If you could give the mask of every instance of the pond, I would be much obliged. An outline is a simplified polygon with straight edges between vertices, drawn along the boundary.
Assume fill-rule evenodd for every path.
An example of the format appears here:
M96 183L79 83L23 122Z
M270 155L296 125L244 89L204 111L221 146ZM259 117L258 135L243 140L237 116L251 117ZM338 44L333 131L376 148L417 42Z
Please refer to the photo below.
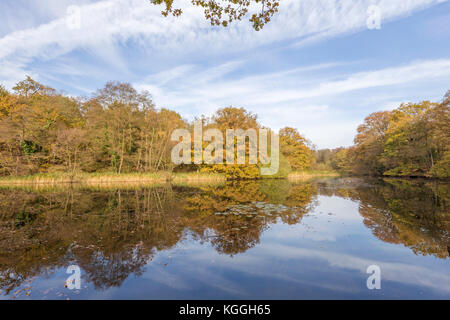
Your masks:
M82 186L0 189L0 299L385 299L450 299L450 184L442 182L391 179L379 180L352 178L324 178L305 181L271 180L231 182L215 185L175 186L170 184L148 187L131 186L90 188ZM79 288L66 281L77 268L80 272ZM378 277L379 288L372 285L377 282L367 279L374 275Z

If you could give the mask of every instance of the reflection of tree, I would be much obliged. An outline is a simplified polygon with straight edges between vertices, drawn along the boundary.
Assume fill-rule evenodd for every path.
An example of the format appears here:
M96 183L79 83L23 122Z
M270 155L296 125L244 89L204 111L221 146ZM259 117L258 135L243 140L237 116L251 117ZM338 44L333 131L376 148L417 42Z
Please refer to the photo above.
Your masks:
M131 274L140 275L146 265L158 251L172 248L188 233L200 241L210 243L219 253L231 255L242 253L258 244L263 231L279 221L290 224L299 223L304 215L315 205L314 197L318 194L342 197L360 202L360 213L364 219L364 224L382 241L405 245L418 254L431 255L441 258L448 258L450 219L448 205L450 197L450 185L397 180L383 181L370 181L347 178L294 184L286 180L234 181L221 186L193 188L185 187L156 187L148 189L112 190L108 191L78 190L34 192L0 190L0 287L8 293L31 277L49 274L61 267L76 264L83 268L86 279L100 290L119 285Z
M171 248L180 241L187 230L195 237L202 241L211 243L218 252L231 255L246 251L257 244L263 231L280 217L284 222L295 223L300 220L313 196L311 188L287 185L277 187L277 183L251 181L230 183L221 187L190 188L186 187L165 187L131 190L91 191L70 189L65 192L33 192L0 190L0 287L8 293L29 278L47 273L70 264L78 264L84 270L86 279L100 290L119 285L131 274L139 275L157 251ZM244 206L235 209L238 214L228 215L217 215L235 206ZM282 210L271 207L273 202L284 206ZM249 205L257 202L259 207Z
M97 289L106 289L115 286L117 287L121 285L124 280L127 279L130 274L141 275L143 271L143 268L151 258L151 254L146 253L140 247L134 248L130 248L127 250L122 250L118 252L107 255L100 251L96 251L83 248L85 250L76 250L76 258L87 275L87 280L93 283Z
M225 211L228 207L253 201L264 201L268 196L258 190L259 184L256 182L247 181L245 182L228 182L225 186L219 187L211 187L203 188L186 199L185 212L186 225L203 241L208 241L215 247L218 252L229 254L234 254L245 251L258 243L260 235L264 227L264 223L259 219L253 217L236 215L222 216L216 215L216 213Z
M132 273L139 274L156 249L161 250L174 246L179 240L182 234L182 228L174 229L171 221L178 213L172 190L168 188L137 191L93 192L70 191L66 193L35 194L19 192L0 192L0 226L1 230L0 243L0 285L8 292L27 278L76 261L87 272L87 278L93 282L96 287L101 288L118 285ZM25 220L17 224L17 216L24 216L23 212L32 214L36 217L32 220Z
M335 184L325 183L319 184L320 193L329 195L333 194L359 201L360 205L359 211L364 218L364 223L378 239L391 243L402 244L411 249L415 254L430 255L446 259L449 255L448 245L450 241L450 216L449 203L450 185L443 183L393 179L386 179L385 181L375 180L368 184L358 179L343 179Z
M209 239L218 252L229 254L235 254L244 252L258 243L262 233L270 224L274 224L279 217L285 223L298 223L303 215L308 211L314 191L309 183L303 186L293 186L286 180L263 180L258 182L251 181L229 182L224 187L214 188L205 188L200 192L188 198L186 208L189 218L189 227L203 239ZM280 204L275 206L272 204Z
M390 180L384 187L379 190L380 194L385 200L387 207L391 214L392 226L397 230L399 242L412 249L416 254L433 255L441 258L445 258L449 256L447 246L450 242L450 215L448 198L446 198L444 192L448 193L449 185L441 185L442 193L432 185L421 182L417 183L408 181Z

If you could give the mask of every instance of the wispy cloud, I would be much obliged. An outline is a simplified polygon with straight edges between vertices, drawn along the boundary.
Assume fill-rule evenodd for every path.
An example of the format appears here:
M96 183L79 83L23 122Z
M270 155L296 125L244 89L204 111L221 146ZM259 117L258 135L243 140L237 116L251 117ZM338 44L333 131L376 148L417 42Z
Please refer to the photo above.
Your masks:
M139 88L149 90L159 106L174 108L187 118L202 114L210 114L220 107L230 105L242 106L258 113L263 124L277 129L285 124L297 127L319 146L324 147L351 144L354 131L362 116L350 116L344 105L351 103L349 96L359 97L360 103L355 108L368 105L369 96L373 105L383 108L393 101L400 101L405 95L393 92L395 87L440 80L444 81L449 78L449 60L435 57L425 60L404 59L401 65L363 63L357 67L354 59L330 56L325 59L315 59L312 55L302 61L295 56L305 49L305 44L366 29L367 9L372 4L378 5L382 12L382 23L400 18L442 2L438 0L407 0L403 1L381 0L283 0L278 15L260 32L255 32L247 21L232 24L229 28L211 27L204 18L201 9L192 7L189 0L178 0L185 10L181 18L161 17L160 8L141 0L84 0L80 2L48 0L39 1L20 0L15 5L0 3L0 18L7 16L7 26L0 29L0 82L10 88L27 74L41 81L51 80L51 84L77 93L86 94L110 79L132 82ZM67 23L67 5L78 4L81 11L81 29L71 29ZM391 86L383 95L359 95L357 94ZM33 19L19 27L19 23L30 11L34 11ZM334 130L332 137L325 131Z
M275 129L288 125L296 127L320 146L329 145L350 145L359 120L350 122L343 113L330 107L331 103L336 105L346 93L357 92L367 93L371 89L379 87L389 87L385 95L371 98L370 103L384 108L386 99L392 104L393 99L387 93L391 92L396 97L395 86L410 85L429 82L436 79L444 81L450 78L450 60L445 59L425 61L417 61L401 66L348 74L340 74L333 68L340 67L339 63L320 64L307 67L247 76L236 75L243 62L235 62L199 70L192 66L183 66L168 70L146 78L146 81L134 84L138 89L151 91L157 104L174 108L191 118L200 114L210 115L219 107L233 105L238 107L242 106L258 114L263 124ZM343 124L339 119L346 120Z
M261 32L255 33L247 21L234 24L229 28L211 28L204 19L201 10L184 5L184 14L174 23L175 18L161 18L160 8L150 5L147 1L135 0L104 0L79 6L81 14L81 28L72 30L68 27L67 17L61 16L38 26L9 33L0 39L0 60L6 59L15 62L25 69L26 63L37 58L48 60L76 49L84 49L109 59L111 65L120 66L125 71L124 62L117 50L119 45L131 41L150 49L154 53L170 53L177 56L195 53L202 55L213 52L220 53L237 51L289 39L329 36L364 28L367 18L367 8L373 1L369 0L349 1L327 0L283 1L280 12L270 24ZM383 19L394 19L418 9L438 3L438 0L416 0L400 1L380 0L375 2L383 9ZM57 12L61 15L63 6L50 1L47 7L58 8ZM7 81L7 75L0 74L0 81Z

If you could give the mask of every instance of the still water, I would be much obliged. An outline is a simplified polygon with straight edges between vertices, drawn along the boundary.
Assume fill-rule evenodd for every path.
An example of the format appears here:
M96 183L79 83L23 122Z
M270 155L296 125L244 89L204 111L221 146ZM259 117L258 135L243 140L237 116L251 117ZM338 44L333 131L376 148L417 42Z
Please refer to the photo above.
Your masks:
M133 187L90 188L79 186L56 188L0 190L0 299L296 299L370 299L425 298L450 299L450 183L404 180L365 180L353 178L334 178L305 181L271 180L247 182L228 182L222 185ZM81 273L81 289L66 289L67 268L72 265L79 266ZM369 290L367 286L367 268L374 265L381 269L381 289Z

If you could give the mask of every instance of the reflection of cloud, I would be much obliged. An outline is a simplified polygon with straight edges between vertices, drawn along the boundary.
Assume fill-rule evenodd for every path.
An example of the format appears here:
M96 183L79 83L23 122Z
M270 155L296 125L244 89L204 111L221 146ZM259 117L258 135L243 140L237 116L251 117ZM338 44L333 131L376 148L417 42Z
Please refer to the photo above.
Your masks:
M214 267L222 268L223 266L220 262L223 256L227 260L231 257L218 254L214 249L212 253L203 246L195 242L191 243L192 240L183 242L183 251L189 254L181 255L179 259L171 259L169 263L170 267L163 267L167 269L161 269L161 264L155 264L158 258L155 258L148 266L147 270L142 276L143 279L147 279L164 285L171 289L183 291L195 290L195 287L200 284L203 286L213 288L218 290L236 296L244 295L245 288L236 283L229 280L217 273ZM165 256L173 251L169 250L158 254ZM212 264L213 259L218 264Z
M281 245L267 245L266 250L277 252L278 255L288 259L309 258L324 260L328 262L330 266L347 269L357 270L366 275L366 268L371 265L379 265L381 269L382 279L412 285L419 285L442 291L450 292L450 278L447 274L434 271L423 267L400 263L395 263L372 260L361 258L346 254L342 254L333 252L313 250Z
M215 263L223 269L238 272L244 277L252 277L252 282L256 278L262 278L271 279L271 281L283 281L287 283L295 283L312 287L316 287L324 289L349 293L353 293L360 288L352 288L347 285L341 285L334 283L323 281L318 282L311 279L307 278L301 269L296 269L299 265L293 261L284 264L279 258L286 258L283 254L280 255L276 254L277 260L269 259L273 256L267 256L267 252L277 252L270 250L273 248L265 246L263 249L257 249L245 255L234 256L231 262L229 256L221 255L214 257ZM191 271L200 275L206 274L210 274L208 263L211 256L209 252L197 250L188 255L192 261L185 261L187 265L195 265L196 267ZM238 295L249 295L241 290ZM210 281L202 281L208 285ZM288 267L288 272L284 269ZM283 247L277 247L282 250Z
M401 283L407 285L417 285L441 291L450 292L450 277L444 273L419 266L403 263L395 263L382 261L374 259L360 258L350 254L328 251L295 247L288 245L267 243L248 251L243 255L238 255L232 258L226 255L220 255L201 246L192 245L188 248L189 254L182 258L183 267L176 269L181 278L200 282L207 287L217 288L233 295L244 296L248 294L244 288L216 273L219 269L222 274L227 270L237 272L242 276L254 279L258 277L300 284L304 286L313 287L330 290L330 297L335 293L357 294L367 290L365 280L358 287L354 282L346 280L346 276L350 276L352 280L358 277L348 275L345 270L355 270L364 278L369 276L366 272L367 267L371 265L379 265L381 269L382 282L386 280ZM316 279L320 274L321 280ZM215 264L210 264L213 259Z
M169 271L161 269L160 267L154 267L151 263L146 271L142 276L143 279L148 279L153 281L157 283L160 283L170 288L178 290L186 290L190 288L189 284L185 282L184 277L177 274L170 273Z

